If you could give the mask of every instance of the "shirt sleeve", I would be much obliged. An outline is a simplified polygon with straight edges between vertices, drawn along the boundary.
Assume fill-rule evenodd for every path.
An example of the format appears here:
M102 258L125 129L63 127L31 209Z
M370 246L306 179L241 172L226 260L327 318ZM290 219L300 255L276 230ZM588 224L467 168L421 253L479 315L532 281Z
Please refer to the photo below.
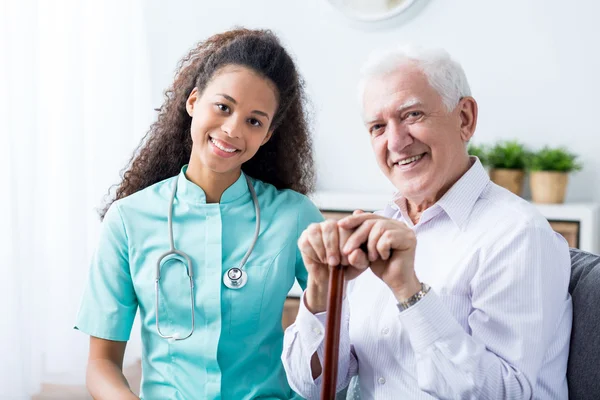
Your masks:
M75 328L92 336L104 339L118 341L128 341L137 309L138 303L130 273L128 257L128 240L119 208L117 203L113 203L105 216L101 226L98 245L92 260L87 283L76 320Z
M315 351L323 367L326 313L312 314L306 307L303 293L301 298L299 310L295 323L288 328L285 333L282 360L290 386L296 392L306 399L320 399L322 376L318 376L316 380L312 378L311 360ZM340 340L338 369L337 392L348 386L351 377L357 374L358 366L357 359L351 346L349 334L349 323L348 300L344 297L342 308L340 331Z
M304 230L312 223L322 222L324 218L320 211L308 198L304 197L304 201L298 215L297 230L297 239L299 239ZM301 252L295 242L296 251L295 274L297 280L302 289L305 291L308 274L301 256Z
M466 398L489 399L528 399L532 397L539 371L546 357L561 350L548 348L557 333L565 313L571 313L571 302L568 290L570 263L568 248L565 241L548 227L522 226L510 238L481 254L482 266L475 275L471 283L472 310L468 319L470 334L463 329L433 290L411 308L399 313L400 323L407 332L416 357L417 380L420 388L434 397L442 399Z

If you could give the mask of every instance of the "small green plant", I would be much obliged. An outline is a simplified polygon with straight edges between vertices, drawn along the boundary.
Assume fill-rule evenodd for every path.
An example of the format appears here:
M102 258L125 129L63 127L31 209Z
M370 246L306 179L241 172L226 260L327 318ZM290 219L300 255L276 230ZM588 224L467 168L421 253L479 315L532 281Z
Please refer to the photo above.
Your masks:
M487 153L487 160L489 167L497 169L516 169L521 170L526 168L526 162L530 155L530 153L524 145L515 140L510 141L502 141L495 144Z
M487 165L487 147L484 145L476 145L472 143L468 143L468 154L474 156L478 157L481 162L483 165Z
M556 148L546 147L532 154L527 163L527 168L532 171L546 171L569 172L581 170L582 166L577 160L577 155L570 152L564 147Z

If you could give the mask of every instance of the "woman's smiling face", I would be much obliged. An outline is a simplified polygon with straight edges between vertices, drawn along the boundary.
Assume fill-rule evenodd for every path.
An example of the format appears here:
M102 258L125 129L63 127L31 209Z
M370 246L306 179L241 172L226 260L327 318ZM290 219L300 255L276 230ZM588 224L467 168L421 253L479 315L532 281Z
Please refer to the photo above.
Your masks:
M192 116L191 135L193 143L190 164L198 162L205 168L217 173L238 172L243 164L254 156L261 146L269 140L273 132L270 128L278 105L277 92L272 82L246 67L235 65L228 65L217 71L201 93L195 88L190 95L186 104L187 111Z

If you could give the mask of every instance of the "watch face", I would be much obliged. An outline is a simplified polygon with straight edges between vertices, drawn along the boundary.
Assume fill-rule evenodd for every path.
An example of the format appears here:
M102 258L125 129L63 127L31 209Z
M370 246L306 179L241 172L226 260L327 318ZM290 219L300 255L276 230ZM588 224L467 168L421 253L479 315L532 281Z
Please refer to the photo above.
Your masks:
M377 21L390 18L403 12L412 4L417 0L330 0L328 1L338 9L354 19L365 21Z

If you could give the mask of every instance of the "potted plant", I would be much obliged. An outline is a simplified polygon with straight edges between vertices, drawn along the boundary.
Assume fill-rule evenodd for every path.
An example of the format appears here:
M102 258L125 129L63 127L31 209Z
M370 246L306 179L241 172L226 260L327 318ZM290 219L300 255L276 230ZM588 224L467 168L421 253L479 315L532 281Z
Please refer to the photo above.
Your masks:
M530 186L532 194L532 201L538 203L563 203L565 196L568 180L568 176L569 172L577 171L582 168L581 164L576 161L577 156L563 147L556 148L545 147L539 151L532 154L527 164L527 166L530 171Z
M477 145L469 142L467 150L469 155L476 156L485 167L487 164L487 149L485 145Z
M490 168L490 177L493 182L507 189L517 195L521 196L525 172L526 162L529 153L524 145L515 140L510 141L502 141L495 144L487 153L487 162Z

